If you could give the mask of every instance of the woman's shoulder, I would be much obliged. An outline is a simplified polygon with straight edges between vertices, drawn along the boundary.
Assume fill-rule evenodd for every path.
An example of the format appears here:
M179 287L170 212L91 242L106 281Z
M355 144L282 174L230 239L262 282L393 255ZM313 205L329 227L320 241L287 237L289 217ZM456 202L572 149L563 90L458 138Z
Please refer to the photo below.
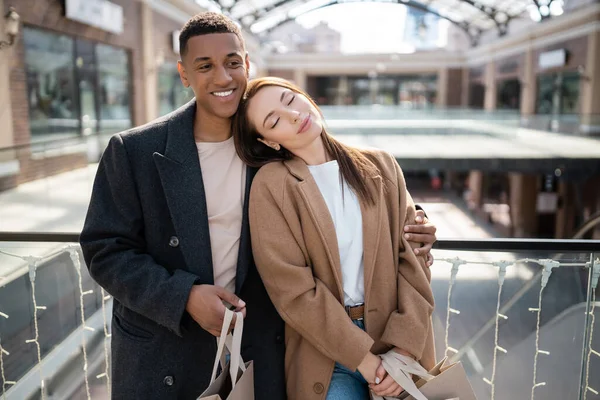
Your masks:
M392 180L394 180L396 173L396 169L398 164L395 158L387 151L376 148L362 148L358 151L362 154L377 167L382 175Z
M289 171L285 166L283 161L276 161L263 165L265 166L260 167L253 179L252 188L259 187L263 188L276 189L281 187L287 175L289 175Z

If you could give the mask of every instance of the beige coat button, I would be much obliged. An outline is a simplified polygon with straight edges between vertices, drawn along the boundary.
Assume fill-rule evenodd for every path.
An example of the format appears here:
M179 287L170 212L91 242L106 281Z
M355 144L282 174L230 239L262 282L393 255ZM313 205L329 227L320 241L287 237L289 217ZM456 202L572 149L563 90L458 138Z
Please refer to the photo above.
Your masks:
M317 383L313 386L313 391L314 389L315 393L319 394L323 393L324 389L324 387L321 383Z

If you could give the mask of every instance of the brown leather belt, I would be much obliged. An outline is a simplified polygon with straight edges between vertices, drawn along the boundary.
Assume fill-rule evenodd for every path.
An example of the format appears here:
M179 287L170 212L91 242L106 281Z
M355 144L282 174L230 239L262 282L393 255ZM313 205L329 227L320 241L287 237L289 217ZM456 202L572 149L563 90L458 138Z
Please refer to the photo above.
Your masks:
M345 306L346 313L347 313L352 320L360 320L364 319L364 304L359 304L361 305L351 306Z

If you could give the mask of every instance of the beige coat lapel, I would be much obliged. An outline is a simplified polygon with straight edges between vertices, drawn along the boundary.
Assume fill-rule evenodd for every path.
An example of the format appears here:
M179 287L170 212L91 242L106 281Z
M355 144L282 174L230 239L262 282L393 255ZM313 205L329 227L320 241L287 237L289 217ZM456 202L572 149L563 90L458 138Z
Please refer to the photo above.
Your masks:
M341 265L335 227L330 213L326 203L316 183L304 161L298 158L295 158L284 162L292 174L300 180L298 187L302 198L310 212L310 216L320 235L320 238L326 249L327 256L333 272L337 286L339 299L343 302L344 297L343 292L343 284L341 270Z

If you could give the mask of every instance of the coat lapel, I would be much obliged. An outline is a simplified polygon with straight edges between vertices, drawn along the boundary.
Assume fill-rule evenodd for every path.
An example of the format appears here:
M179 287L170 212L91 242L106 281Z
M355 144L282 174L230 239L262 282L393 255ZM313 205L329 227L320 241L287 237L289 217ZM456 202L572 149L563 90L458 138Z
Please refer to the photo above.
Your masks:
M211 248L206 201L202 175L193 133L196 104L194 99L173 113L167 122L168 126L167 142L164 155L155 151L153 156L161 181L175 229L180 243L180 247L187 264L188 270L198 275L202 283L209 284L214 284Z
M253 259L251 246L249 220L248 215L248 207L251 184L255 175L258 170L257 168L247 167L246 170L246 179L243 212L243 216L237 265L235 291L239 294L250 267L253 263Z
M311 210L310 214L313 222L318 228L322 241L325 245L328 259L333 269L339 292L340 300L344 300L342 275L337 236L331 215L320 191L305 163L297 158L285 162L290 172L300 180L299 186L302 197L307 207ZM365 291L365 303L368 302L379 243L380 237L380 229L382 220L383 194L382 178L379 174L366 178L369 189L374 195L375 204L369 205L359 199L362 217L363 237L364 285Z
M292 174L300 180L298 185L302 198L305 204L310 211L310 216L320 235L320 238L325 247L328 260L332 269L338 289L338 297L342 303L344 301L343 284L339 251L335 227L330 212L317 184L304 161L298 158L295 158L284 162Z
M382 177L378 175L366 179L370 189L375 195L375 204L368 205L361 201L360 204L362 216L363 236L363 254L364 276L365 304L368 304L373 274L375 267L376 255L379 248L380 232L380 227L382 220L383 197L382 188Z

